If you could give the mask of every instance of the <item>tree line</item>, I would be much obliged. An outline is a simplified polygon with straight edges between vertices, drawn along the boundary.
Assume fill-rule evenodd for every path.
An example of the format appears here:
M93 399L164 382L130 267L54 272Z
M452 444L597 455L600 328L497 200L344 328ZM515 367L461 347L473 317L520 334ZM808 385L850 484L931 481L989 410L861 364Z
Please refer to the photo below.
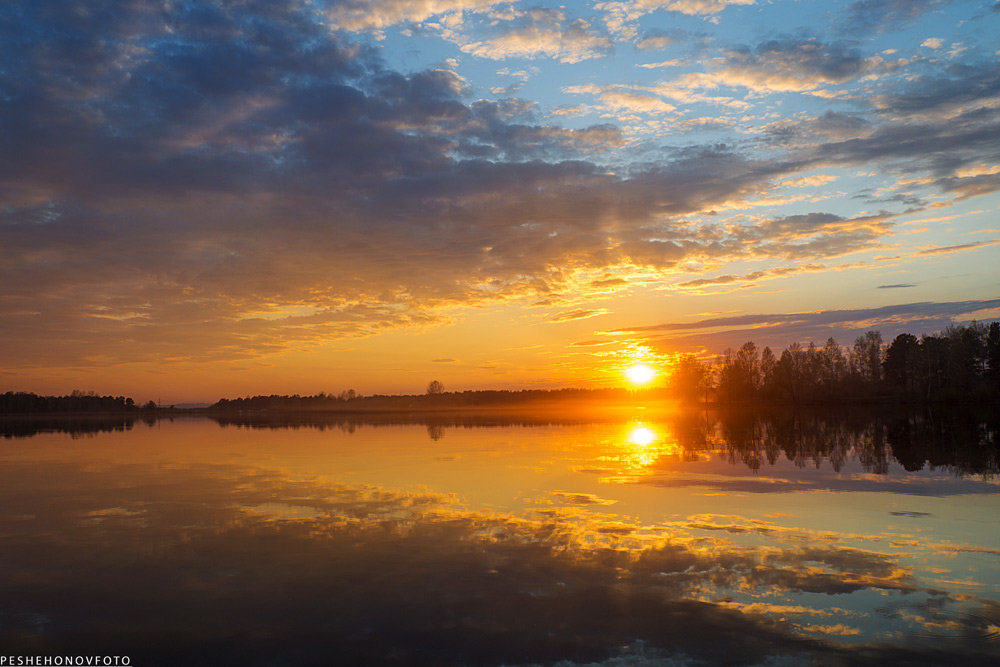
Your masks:
M131 397L104 395L99 395L95 392L85 392L75 389L71 394L63 396L44 396L28 392L7 392L0 395L0 413L15 414L89 412L128 412L139 409ZM156 404L151 401L141 408L144 409L155 408Z
M485 390L445 391L441 382L431 381L425 394L388 395L362 395L352 390L335 395L322 392L315 395L261 395L230 399L223 398L208 408L208 412L263 412L324 410L339 411L385 411L440 410L471 408L528 407L534 404L568 404L586 402L611 403L629 401L629 393L623 389L586 389L570 388L547 390L538 389L510 390Z
M897 400L909 402L954 402L987 401L1000 399L1000 322L967 324L954 325L937 334L918 337L904 332L885 345L879 331L869 331L855 340L853 346L845 348L830 337L821 347L811 341L806 347L794 342L777 355L768 347L760 349L751 340L737 350L727 349L713 366L690 354L684 355L676 362L671 387L680 398L728 403L769 402L815 403L874 400Z

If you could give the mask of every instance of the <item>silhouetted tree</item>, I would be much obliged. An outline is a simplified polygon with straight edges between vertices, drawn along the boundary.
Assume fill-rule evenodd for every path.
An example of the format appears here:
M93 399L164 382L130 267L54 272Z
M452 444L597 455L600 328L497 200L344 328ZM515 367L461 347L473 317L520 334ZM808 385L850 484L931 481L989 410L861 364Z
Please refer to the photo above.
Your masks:
M1000 322L992 322L988 328L986 344L987 372L987 381L988 391L995 392L1000 392Z
M851 371L859 377L863 385L870 392L876 389L882 381L882 339L879 331L869 331L856 339L851 354Z
M727 349L719 373L719 395L728 402L745 401L756 399L761 383L760 362L756 345L752 341L746 343L735 353Z
M883 365L885 380L891 390L900 395L911 397L917 395L917 370L919 361L920 343L916 337L907 333L902 333L895 337L886 350Z
M825 395L830 396L841 392L847 373L847 364L841 346L830 336L822 349L818 351L820 376L819 383Z
M797 342L791 344L783 352L775 367L774 376L774 383L781 395L794 403L801 400L805 382L806 364L805 353Z
M694 402L700 399L708 389L710 373L708 367L692 354L684 354L675 362L671 379L671 386L676 395L682 400Z
M777 364L777 360L772 350L768 347L764 347L761 353L760 362L760 380L761 384L760 393L763 398L770 400L777 398L778 394L778 389L775 384L775 369Z
M436 380L432 380L428 385L426 392L429 395L438 395L444 393L444 386L440 381Z

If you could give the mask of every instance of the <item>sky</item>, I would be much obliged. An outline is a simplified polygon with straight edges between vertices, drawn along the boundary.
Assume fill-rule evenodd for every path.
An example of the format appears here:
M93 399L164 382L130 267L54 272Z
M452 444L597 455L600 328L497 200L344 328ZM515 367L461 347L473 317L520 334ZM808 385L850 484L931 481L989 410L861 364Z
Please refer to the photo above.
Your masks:
M899 0L812 2L741 0L626 0L559 4L478 0L222 1L5 2L0 8L0 389L63 394L75 388L177 402L268 393L420 393L436 378L448 389L620 386L622 369L639 360L665 371L678 352L710 357L749 340L776 348L832 337L846 346L866 331L932 333L953 323L1000 318L1000 3Z

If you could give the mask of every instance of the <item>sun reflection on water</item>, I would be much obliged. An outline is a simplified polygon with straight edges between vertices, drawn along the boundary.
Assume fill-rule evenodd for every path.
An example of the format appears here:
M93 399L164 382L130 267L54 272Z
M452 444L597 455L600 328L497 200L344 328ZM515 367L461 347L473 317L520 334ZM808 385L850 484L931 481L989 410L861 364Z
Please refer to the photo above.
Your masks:
M640 423L630 429L627 440L632 445L643 447L647 447L657 441L658 437L656 433L652 430Z
M639 421L630 425L625 436L626 448L620 459L629 469L648 468L657 463L663 456L678 453L678 445L669 438Z

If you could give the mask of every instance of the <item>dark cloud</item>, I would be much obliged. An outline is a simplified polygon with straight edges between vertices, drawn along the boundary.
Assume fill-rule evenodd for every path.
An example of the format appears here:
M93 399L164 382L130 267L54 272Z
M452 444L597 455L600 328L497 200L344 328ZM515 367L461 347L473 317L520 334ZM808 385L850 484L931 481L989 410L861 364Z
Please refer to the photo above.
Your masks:
M789 313L750 314L711 318L688 322L667 323L636 327L608 332L613 335L641 337L654 344L686 348L693 345L715 349L738 346L750 339L760 346L768 345L780 349L793 342L823 341L832 336L844 345L870 329L879 329L886 341L900 333L935 333L954 323L955 318L982 310L1000 308L1000 299L951 302L921 302L872 308Z
M754 325L770 323L784 323L808 321L815 324L836 324L855 321L887 319L892 317L914 315L931 317L946 315L956 315L982 309L1000 307L1000 299L978 301L945 302L941 303L927 302L894 305L876 308L845 310L831 310L815 312L742 315L712 318L688 323L669 323L622 330L630 332L701 329L725 326Z
M828 111L821 116L805 121L784 120L773 123L766 128L765 134L770 144L785 146L792 146L815 142L818 138L833 141L863 137L873 129L871 123L859 115L840 112Z
M993 61L981 63L958 63L928 66L902 82L891 81L880 86L881 93L870 96L871 109L856 112L828 111L820 116L803 120L784 119L766 127L765 140L770 145L783 147L798 158L817 167L833 164L869 165L882 164L906 174L931 174L935 187L963 198L998 191L1000 175L976 170L986 164L992 164L993 157L1000 149L1000 122L994 102L1000 91L1000 69ZM898 203L913 209L926 207L925 198L904 190L871 201Z
M993 62L959 63L950 64L937 71L923 74L900 90L884 94L876 99L877 104L887 114L904 117L927 115L937 112L952 112L966 108L972 109L1000 95L1000 66Z
M860 30L871 31L882 31L902 28L917 18L939 7L946 5L951 0L856 0L848 9L845 27L845 32L852 32Z
M936 177L936 185L943 190L968 197L995 191L998 179L994 173L963 177L961 170L990 162L993 154L1000 150L1000 119L992 102L1000 92L1000 68L992 63L983 65L950 65L943 76L923 76L889 93L873 98L882 120L862 136L848 137L822 144L812 150L820 161L839 163L889 163L906 173L929 173Z
M995 239L993 240L976 242L931 248L916 251L920 255L935 255L950 254L967 250L971 250L1000 244L1000 240Z
M895 284L879 285L876 289L897 289L914 287L917 285L908 283L902 284Z
M729 66L759 72L766 80L797 79L806 84L816 81L832 83L840 83L853 78L864 72L867 67L866 61L858 50L843 44L824 43L814 39L783 38L764 42L753 48L744 47L732 53Z

